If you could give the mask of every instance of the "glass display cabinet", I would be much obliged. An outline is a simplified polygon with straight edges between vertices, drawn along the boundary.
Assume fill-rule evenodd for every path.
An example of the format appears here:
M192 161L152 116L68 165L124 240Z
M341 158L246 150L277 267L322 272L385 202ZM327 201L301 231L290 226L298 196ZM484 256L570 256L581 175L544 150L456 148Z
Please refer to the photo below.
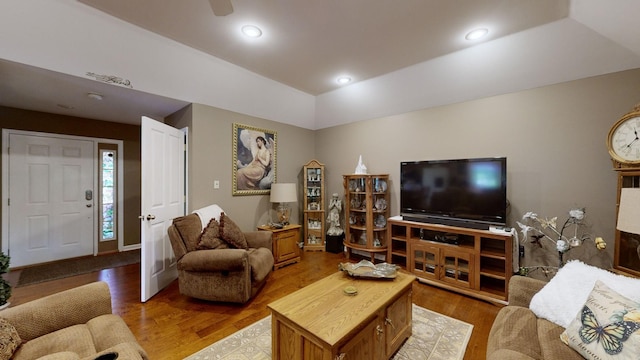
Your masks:
M343 175L343 182L345 194L345 216L346 220L344 244L347 250L346 255L349 259L355 249L369 254L372 262L376 261L375 255L379 253L385 255L387 250L387 220L389 216L389 178L387 174L379 175L358 174L354 175Z
M304 197L304 219L303 223L304 231L304 251L325 251L325 222L324 165L316 160L312 160L303 166L304 181Z

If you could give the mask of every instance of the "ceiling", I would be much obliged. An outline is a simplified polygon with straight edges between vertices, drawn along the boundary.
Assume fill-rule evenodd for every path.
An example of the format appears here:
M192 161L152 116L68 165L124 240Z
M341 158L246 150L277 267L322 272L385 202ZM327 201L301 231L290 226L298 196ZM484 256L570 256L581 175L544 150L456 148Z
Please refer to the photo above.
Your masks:
M140 124L141 114L156 119L162 119L188 105L188 102L151 94L124 87L114 86L108 83L91 80L5 60L0 59L0 105L29 110L87 118L104 121ZM102 100L97 100L88 94L98 94L102 96Z
M446 0L305 0L230 0L234 11L226 16L215 16L208 0L79 0L79 2L135 26L149 31L313 96L324 96L342 87L335 81L340 74L352 77L354 86L416 65L427 63L480 44L493 42L571 17L571 0ZM159 96L128 88L2 59L0 51L0 105L54 113L67 113L71 107L75 116L111 121L138 123L141 114L162 118L197 100L186 98L178 100L165 96ZM640 55L640 43L633 43L634 36L611 31L612 17L622 25L633 19L628 7L639 8L632 0L626 0L626 12L605 17L593 16L589 27L614 42L619 35L623 48ZM240 26L253 23L263 29L263 37L256 39L241 38ZM489 28L489 35L477 42L464 40L465 32L478 27ZM97 101L86 96L90 92L101 93L106 101ZM596 0L573 0L582 3L597 4ZM520 42L519 46L524 52L529 44ZM596 14L600 5L592 5ZM515 77L511 81L516 82L524 79ZM525 83L517 88L528 88ZM487 94L496 93L487 88Z
M569 12L569 0L486 0L480 1L458 0L317 0L313 1L287 0L230 0L234 11L228 16L215 16L207 0L176 1L172 0L79 0L82 2L123 20L197 49L279 82L313 95L318 95L337 88L336 77L347 73L356 81L362 81L453 52L475 44L463 39L466 32L478 27L491 27L487 40L495 39L567 17ZM241 36L240 27L249 23L263 29L263 37L249 41Z

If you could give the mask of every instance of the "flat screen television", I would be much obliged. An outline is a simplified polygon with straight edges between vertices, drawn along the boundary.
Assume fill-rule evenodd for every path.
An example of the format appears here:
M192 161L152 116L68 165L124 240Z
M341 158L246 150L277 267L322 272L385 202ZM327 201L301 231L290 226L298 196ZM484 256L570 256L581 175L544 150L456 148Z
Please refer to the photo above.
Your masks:
M487 229L491 226L505 226L506 222L507 196L507 164L506 157L480 158L466 159L401 162L400 181L400 196L401 216L406 220L434 223L478 229Z

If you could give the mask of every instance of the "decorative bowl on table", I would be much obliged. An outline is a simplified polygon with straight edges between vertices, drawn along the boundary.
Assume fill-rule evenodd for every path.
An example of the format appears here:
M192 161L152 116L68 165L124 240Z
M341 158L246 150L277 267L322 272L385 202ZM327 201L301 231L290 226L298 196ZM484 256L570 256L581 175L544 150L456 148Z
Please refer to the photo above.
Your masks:
M352 277L374 279L394 279L397 275L398 266L393 264L381 263L376 265L367 260L362 260L357 263L339 263L339 269Z

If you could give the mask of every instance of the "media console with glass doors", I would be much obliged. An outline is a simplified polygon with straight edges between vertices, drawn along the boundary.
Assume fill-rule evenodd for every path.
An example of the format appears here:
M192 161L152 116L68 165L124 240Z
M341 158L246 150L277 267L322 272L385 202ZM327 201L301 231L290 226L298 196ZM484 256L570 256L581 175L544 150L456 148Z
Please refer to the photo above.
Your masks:
M419 281L495 303L506 304L508 297L508 283L513 272L512 263L512 237L510 233L497 233L491 231L403 220L401 215L387 219L387 236L388 242L387 262L398 265L417 276Z

